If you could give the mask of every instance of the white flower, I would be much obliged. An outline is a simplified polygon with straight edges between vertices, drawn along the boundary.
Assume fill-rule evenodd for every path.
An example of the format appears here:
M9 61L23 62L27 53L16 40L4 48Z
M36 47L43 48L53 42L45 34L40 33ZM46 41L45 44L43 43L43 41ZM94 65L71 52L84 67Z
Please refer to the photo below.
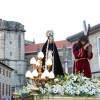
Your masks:
M60 91L59 93L60 95L64 95L64 91Z
M72 89L68 86L67 88L66 86L66 90L70 91L68 90Z
M69 93L69 91L67 90L65 90L65 93Z
M46 93L46 90L45 89L41 91L43 95L44 94Z
M18 94L21 95L22 93L21 89L20 91L19 89Z
M41 88L40 86L39 88L42 93L43 89L42 86Z
M73 85L77 87L77 83L73 83L75 84Z
M80 88L80 85L77 85L77 88Z
M76 94L75 93L74 89L73 91L72 89L70 93L72 94L70 95L72 95Z
M45 85L46 88L50 86L49 85L47 82Z
M52 84L52 88L55 88L57 86L53 85Z
M92 89L92 93L95 94L96 92L96 90L94 89Z
M83 78L83 76L81 77L82 81L86 81L84 80L90 79L84 76Z
M57 78L53 80L56 82L58 82L60 80Z
M71 79L75 81L76 81L78 77L76 76L75 76Z
M69 85L70 88L72 88L72 85Z
M26 93L26 89L24 89L23 88L22 93Z
M77 87L73 87L73 90L77 90Z
M71 94L71 90L69 90L68 93Z
M95 83L97 84L94 84L95 87L100 87L99 83Z
M61 87L61 85L57 84L56 85L57 88Z
M88 84L83 85L86 87L88 87Z
M97 92L100 93L100 88L99 89L98 87Z
M74 77L74 74L69 75L72 77Z
M100 97L100 94L96 94L97 97Z
M71 81L69 81L68 80L67 85L70 85L71 83Z
M31 90L27 90L26 93L29 93L30 91Z
M88 89L91 90L91 88L92 87L88 86Z
M85 91L87 93L90 91L86 88Z
M91 88L92 87L94 86L92 82L89 84Z
M89 94L92 95L93 95L92 91L90 91Z
M48 91L49 93L53 90L52 89L51 87L48 87Z
M56 93L54 94L58 93L58 90L54 88L53 89L53 93Z
M78 91L77 89L76 94L78 94L79 96L80 92L79 89Z
M63 84L63 86L65 89L68 85L67 84Z
M70 79L70 83L74 83L74 80L72 79Z

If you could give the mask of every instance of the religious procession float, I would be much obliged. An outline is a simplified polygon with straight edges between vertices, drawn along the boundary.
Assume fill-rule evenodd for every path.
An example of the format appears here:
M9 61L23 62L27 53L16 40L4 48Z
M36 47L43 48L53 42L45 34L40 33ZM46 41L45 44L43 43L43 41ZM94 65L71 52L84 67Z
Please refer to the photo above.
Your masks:
M85 70L81 72L79 70L76 74L76 70L75 68L75 73L68 74L64 72L63 74L63 72L59 57L58 53L54 40L53 35L54 37L53 30L52 32L51 30L47 32L47 40L43 47L42 52L41 50L38 54L37 61L36 60L34 57L30 60L30 64L32 65L33 71L27 71L26 75L27 81L27 85L23 86L19 91L15 90L14 94L13 92L13 97L17 100L40 100L38 99L47 100L62 100L60 99L67 100L80 100L78 99L85 100L100 100L100 80L99 78L91 77L86 76L84 72ZM89 33L89 28L88 31L85 30L85 33ZM90 56L92 57L91 49L90 51ZM87 61L87 59L83 59L81 60ZM89 48L89 46L87 45L89 49L92 47ZM80 52L78 55L81 54ZM75 67L77 67L76 65Z

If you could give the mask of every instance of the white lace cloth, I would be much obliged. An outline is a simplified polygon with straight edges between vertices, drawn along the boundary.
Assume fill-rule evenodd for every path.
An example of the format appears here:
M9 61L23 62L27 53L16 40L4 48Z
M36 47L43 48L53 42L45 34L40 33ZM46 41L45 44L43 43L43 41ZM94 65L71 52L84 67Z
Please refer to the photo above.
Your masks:
M52 55L53 51L51 50L50 50L48 52L48 59L49 57L52 61L53 60L53 56Z

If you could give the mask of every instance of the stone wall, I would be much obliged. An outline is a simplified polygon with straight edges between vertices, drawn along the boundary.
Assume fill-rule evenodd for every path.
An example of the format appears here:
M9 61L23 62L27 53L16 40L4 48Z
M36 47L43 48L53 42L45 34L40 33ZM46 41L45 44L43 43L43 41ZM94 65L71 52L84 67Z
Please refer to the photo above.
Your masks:
M4 32L2 31L0 31L0 59L4 59Z
M98 45L97 38L100 37L100 31L96 32L96 33L92 35L91 34L89 38L90 40L91 45L92 43L93 56L92 60L90 60L91 70L92 72L96 72L100 71L99 64L100 60L99 62L98 53L98 47L99 49ZM100 78L100 72L98 75L98 73L94 73L96 74L93 74L93 76L97 76L98 77L99 76Z
M9 98L10 100L12 93L11 89L12 91L11 86L12 88L12 81L11 76L12 70L9 68L8 68L0 63L0 71L1 69L0 78L0 84L1 82L0 86L1 84L0 95L1 97L0 98L2 98L8 99ZM4 85L4 96L3 93L3 83ZM8 76L7 74L8 71ZM4 73L4 75L2 74ZM6 86L7 84L7 88ZM3 71L4 69L4 72ZM7 91L7 92L6 93L6 91ZM1 100L2 99L0 99L0 100Z
M0 59L1 61L9 66L15 70L12 73L12 81L13 79L12 83L13 87L18 86L16 87L20 87L20 86L25 84L25 76L24 78L26 71L26 65L27 65L25 60L24 47L24 34L25 30L24 29L24 25L20 24L22 23L12 21L8 21L2 20L0 18Z

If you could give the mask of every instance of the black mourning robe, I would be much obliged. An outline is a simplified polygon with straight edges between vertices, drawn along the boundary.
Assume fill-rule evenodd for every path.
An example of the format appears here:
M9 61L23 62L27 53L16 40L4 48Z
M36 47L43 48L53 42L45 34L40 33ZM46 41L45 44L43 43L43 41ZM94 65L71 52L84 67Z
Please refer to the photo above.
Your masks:
M49 42L49 45L48 50L51 50L54 51L54 74L55 76L60 75L60 76L63 75L63 71L60 59L57 48L54 42L54 46L53 48L53 43L50 44ZM42 51L44 55L44 57L42 61L43 61L42 65L44 66L45 64L46 54L46 50L48 41L47 40L42 49ZM50 72L52 70L52 66L51 65ZM55 50L53 50L53 49L54 49Z

